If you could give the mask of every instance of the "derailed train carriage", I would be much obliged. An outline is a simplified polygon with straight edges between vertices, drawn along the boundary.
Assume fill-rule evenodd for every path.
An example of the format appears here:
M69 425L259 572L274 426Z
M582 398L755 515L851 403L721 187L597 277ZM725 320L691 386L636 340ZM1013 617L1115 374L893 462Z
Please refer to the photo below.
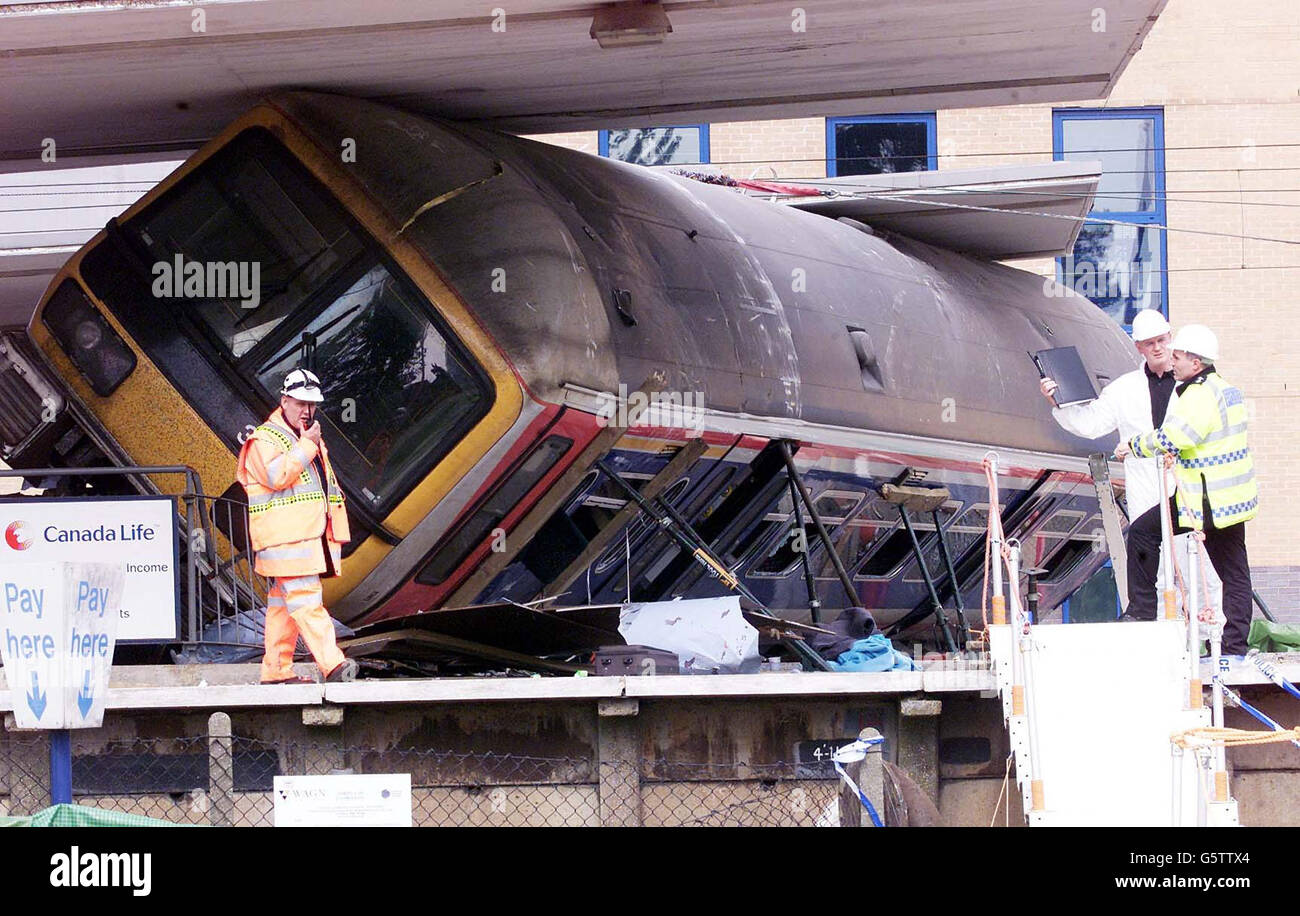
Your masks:
M1001 454L1004 523L1039 572L1044 609L1059 606L1107 561L1085 443L1060 430L1039 398L1027 350L1073 344L1101 382L1130 369L1136 360L1125 334L1085 298L1046 290L1040 276L683 178L348 98L296 92L275 96L232 125L76 253L52 283L27 329L41 362L19 395L28 401L55 387L63 410L57 422L13 433L12 465L189 463L210 493L232 494L234 459L243 438L275 405L281 377L311 350L327 389L320 418L347 496L353 534L340 578L326 582L327 605L351 624L492 600L552 597L563 605L725 594L728 588L628 500L627 483L671 507L764 605L785 616L807 615L810 586L827 610L850 603L829 551L794 498L782 449L788 448L860 604L897 631L927 624L929 602L918 559L941 568L937 526L943 530L967 604L978 605L988 500L981 460L990 447ZM260 282L256 304L157 286L158 264L257 264ZM921 557L881 487L902 481L948 490L936 513L915 519ZM652 410L626 428L608 422L612 392L670 393L685 409Z

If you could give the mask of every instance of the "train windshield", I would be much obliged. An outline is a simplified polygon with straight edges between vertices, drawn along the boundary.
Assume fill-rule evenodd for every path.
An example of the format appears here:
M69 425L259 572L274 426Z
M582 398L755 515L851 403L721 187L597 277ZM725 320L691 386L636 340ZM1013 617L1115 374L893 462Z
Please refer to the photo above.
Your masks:
M328 193L265 132L252 129L234 140L137 217L124 224L83 260L83 275L91 289L107 303L182 391L194 374L182 371L195 350L220 367L235 393L251 392L263 404L277 402L282 377L312 354L324 387L323 419L335 427L328 435L332 456L346 484L378 512L392 506L490 407L490 391L483 373L436 316L427 301ZM178 336L194 345L186 353Z

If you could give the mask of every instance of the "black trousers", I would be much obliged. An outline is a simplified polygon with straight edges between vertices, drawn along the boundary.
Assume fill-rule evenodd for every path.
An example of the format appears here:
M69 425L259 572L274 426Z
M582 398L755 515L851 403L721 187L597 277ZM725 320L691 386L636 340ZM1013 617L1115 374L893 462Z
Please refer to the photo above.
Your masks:
M1223 583L1223 610L1226 620L1221 651L1225 654L1244 655L1248 652L1247 636L1253 612L1252 601L1253 590L1246 546L1244 522L1221 528L1214 527L1209 505L1203 507L1205 515L1205 548L1215 571ZM1199 588L1199 582L1188 586Z
M1162 539L1160 509L1158 504L1130 522L1126 542L1128 593L1128 614L1134 618L1155 620L1160 614L1156 587ZM1176 526L1177 515L1171 498L1170 503L1171 518L1175 520L1175 533L1186 530Z
M1225 622L1222 649L1223 654L1244 655L1248 650L1247 637L1253 612L1252 602L1253 590L1245 540L1245 524L1241 523L1222 528L1214 527L1211 509L1207 501L1202 507L1205 520L1205 550L1222 584ZM1156 587L1161 539L1160 513L1158 504L1130 523L1127 544L1129 602L1128 614L1141 619L1156 619L1159 615ZM1172 498L1170 503L1175 535L1191 530L1177 524L1177 513ZM1198 581L1188 586L1199 590L1202 584Z

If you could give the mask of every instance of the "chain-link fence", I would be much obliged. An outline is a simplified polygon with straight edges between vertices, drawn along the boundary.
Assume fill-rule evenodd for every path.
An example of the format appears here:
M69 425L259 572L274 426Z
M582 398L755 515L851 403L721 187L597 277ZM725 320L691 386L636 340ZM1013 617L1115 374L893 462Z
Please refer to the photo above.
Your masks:
M417 826L830 826L839 824L840 785L833 772L810 769L806 763L695 763L660 760L600 762L587 757L560 757L301 743L216 734L189 737L139 738L93 743L74 732L71 765L72 796L74 803L186 824L273 826L275 776L396 773L411 775L412 823ZM29 814L51 803L49 741L42 735L0 732L0 814Z

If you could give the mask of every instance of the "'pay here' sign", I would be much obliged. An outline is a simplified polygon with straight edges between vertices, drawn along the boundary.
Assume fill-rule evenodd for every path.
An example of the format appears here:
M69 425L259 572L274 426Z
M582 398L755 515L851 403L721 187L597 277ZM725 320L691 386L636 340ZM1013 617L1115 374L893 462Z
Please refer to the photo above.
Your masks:
M17 725L21 728L57 729L100 727L116 635L125 574L122 564L90 563L31 563L0 565L0 657L3 661Z

